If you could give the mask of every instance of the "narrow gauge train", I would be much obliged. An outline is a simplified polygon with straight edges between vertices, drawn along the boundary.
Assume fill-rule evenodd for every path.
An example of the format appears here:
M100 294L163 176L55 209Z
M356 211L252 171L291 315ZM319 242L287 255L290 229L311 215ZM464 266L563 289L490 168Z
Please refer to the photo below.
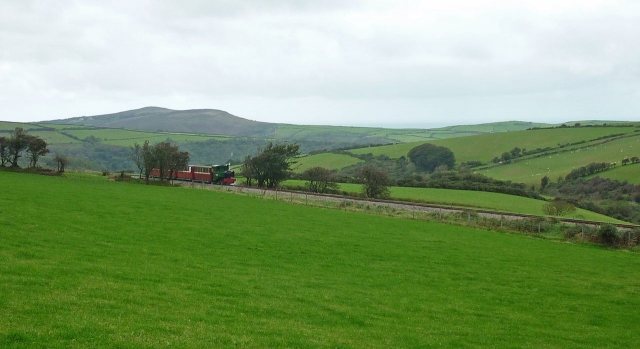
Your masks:
M223 165L202 166L192 165L188 165L187 171L174 171L171 175L170 171L166 170L164 178L175 180L190 181L194 181L217 184L232 185L236 183L235 172L230 170L230 164ZM149 177L160 178L160 170L153 168Z

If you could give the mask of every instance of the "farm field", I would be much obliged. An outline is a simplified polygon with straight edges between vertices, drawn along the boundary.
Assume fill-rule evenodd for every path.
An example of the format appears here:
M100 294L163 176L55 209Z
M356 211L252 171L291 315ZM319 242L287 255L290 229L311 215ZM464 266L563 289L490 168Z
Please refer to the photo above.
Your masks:
M543 207L547 202L534 199L498 193L473 191L430 188L390 187L391 199L407 199L418 200L433 203L480 209L523 214L540 215L544 215ZM602 222L615 223L625 223L621 221L604 215L578 208L574 214L565 218L585 219ZM357 193L361 192L361 184L345 183L339 183L340 190ZM284 184L301 186L305 185L305 180L288 180Z
M24 129L40 128L41 127L35 124L25 123L12 122L0 121L0 130L13 131L15 128L20 127Z
M355 157L343 154L325 153L310 155L297 158L294 167L295 172L301 173L310 168L318 166L326 168L330 170L339 169L349 166L364 162L364 161Z
M158 132L127 130L123 129L93 128L85 126L69 125L43 124L21 124L4 122L0 122L0 130L12 130L19 126L28 129L35 129L43 127L56 129L56 131L49 130L37 131L29 131L30 134L38 136L44 139L51 145L77 143L89 136L93 136L98 139L103 144L129 147L136 142L141 143L148 139L152 144L170 139L176 142L199 141L205 141L211 139L224 140L232 137L221 135L205 135L178 133ZM65 133L72 136L72 137L65 135Z
M578 128L560 128L497 133L477 135L467 138L455 138L436 140L430 143L449 148L454 152L457 162L474 161L490 162L494 157L500 157L503 152L509 151L515 147L531 150L538 148L555 147L562 144L579 142L583 140L587 141L600 137L618 133L633 134L636 128L628 127L582 127ZM369 147L350 150L353 154L362 154L371 153L375 156L386 155L392 158L399 158L405 155L414 147L424 142L417 142L375 147Z
M613 180L617 180L621 182L627 181L627 182L635 184L640 184L640 166L637 166L637 164L629 164L622 166L617 166L616 168L606 171L587 177L590 178L598 176L604 178L608 178Z
M488 124L452 126L440 128L424 129L411 129L413 128L400 129L365 127L333 126L278 124L274 126L274 131L268 136L278 139L332 139L342 141L350 141L356 138L376 138L390 142L412 142L442 139L467 136L476 134L522 130L532 127L551 126L548 124L539 124L527 122L500 122Z
M561 153L559 152L554 155L522 160L514 163L495 167L478 172L494 178L503 179L529 184L539 185L542 177L547 176L554 181L560 176L565 177L572 169L587 165L592 162L605 162L610 163L615 162L619 165L625 157L630 158L634 156L640 157L640 135L634 137L624 138L612 141L608 143L596 146L582 147L579 149ZM623 166L619 166L615 169L599 173L602 176L616 171ZM626 171L634 171L630 169ZM633 167L633 165L626 165Z
M153 348L171 346L186 348L219 347L348 347L357 348L432 347L638 347L640 343L637 289L640 281L632 271L640 268L640 255L584 245L562 244L528 237L439 224L299 206L224 193L184 188L153 187L110 182L101 177L77 175L61 178L0 172L6 195L0 196L0 302L0 345L9 348L54 347L94 347ZM188 218L175 207L189 207Z

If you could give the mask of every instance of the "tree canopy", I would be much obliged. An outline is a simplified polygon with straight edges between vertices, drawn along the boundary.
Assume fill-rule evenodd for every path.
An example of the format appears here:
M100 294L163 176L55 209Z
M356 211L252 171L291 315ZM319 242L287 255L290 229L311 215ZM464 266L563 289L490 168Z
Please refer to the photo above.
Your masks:
M408 156L411 161L415 164L418 169L430 172L432 172L437 168L444 165L449 169L453 168L455 164L455 157L452 151L446 147L434 145L430 143L426 143L415 147L409 151Z
M360 180L363 185L363 191L367 198L384 198L389 196L390 194L388 186L392 184L388 174L384 171L373 167L367 166L360 169L356 174L356 175Z
M19 167L18 162L25 152L29 159L29 167L36 167L40 157L49 153L46 141L37 136L30 135L22 128L18 127L13 131L12 131L9 138L4 137L0 137L0 165L5 167L8 163L12 167Z
M130 155L132 159L137 165L141 172L144 172L145 180L148 185L149 179L152 169L157 168L160 174L160 180L163 180L168 170L171 177L175 171L184 170L188 165L190 158L188 152L181 152L178 146L167 142L161 142L154 145L149 145L149 141L145 141L141 147L137 142L130 149Z
M325 193L329 189L337 189L338 187L335 176L330 170L322 167L314 167L304 171L302 174L302 178L308 181L307 184L309 188L309 191L317 193Z
M252 176L248 181L254 178L260 188L264 186L270 188L274 188L282 181L290 177L291 173L291 165L296 162L291 161L294 157L299 155L299 145L295 144L288 144L274 145L271 141L266 147L260 150L259 154L254 157L248 155L245 159L242 172L245 177Z

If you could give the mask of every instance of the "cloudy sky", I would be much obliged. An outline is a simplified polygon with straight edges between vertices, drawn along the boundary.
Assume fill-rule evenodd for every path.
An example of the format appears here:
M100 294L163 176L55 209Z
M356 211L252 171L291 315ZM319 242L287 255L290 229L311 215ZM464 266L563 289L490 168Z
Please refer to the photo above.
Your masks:
M251 120L305 124L408 126L428 127L436 125L480 123L507 120L551 122L593 119L640 121L640 1L590 0L519 1L463 0L430 1L252 0L95 0L91 1L19 0L0 0L0 121L33 121L101 114L153 106L175 109L220 109Z

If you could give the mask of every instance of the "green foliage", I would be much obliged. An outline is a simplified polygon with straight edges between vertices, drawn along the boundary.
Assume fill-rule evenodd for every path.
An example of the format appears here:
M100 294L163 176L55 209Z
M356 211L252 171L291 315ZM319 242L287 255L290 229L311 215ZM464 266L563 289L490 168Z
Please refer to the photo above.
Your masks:
M598 234L600 238L602 243L606 245L614 245L617 241L619 237L618 236L618 232L615 226L609 224L605 224L600 227L598 231Z
M421 177L416 181L414 176L406 178L397 181L398 185L403 186L410 186L428 188L456 189L463 190L484 191L514 195L539 199L543 199L539 194L534 191L527 188L527 186L521 183L513 183L510 181L497 180L480 174L468 173L462 173L454 171L442 171L431 174L427 179Z
M453 168L455 164L455 157L452 151L446 147L438 146L430 143L426 143L415 147L408 152L408 158L415 164L417 168L425 171L432 172L437 168L441 166L445 166L449 169Z
M259 154L254 157L247 156L243 164L242 176L255 179L259 187L265 186L269 188L274 188L282 181L289 178L292 172L290 167L294 163L292 159L299 155L299 145L295 144L274 144L270 142L266 147L260 150Z
M543 191L549 183L549 177L545 175L541 180L540 187L540 191Z
M314 167L304 171L301 176L304 179L308 181L307 184L310 192L319 193L326 193L328 189L335 190L339 187L336 182L336 177L334 173L329 170L325 168L319 167Z
M362 190L366 197L371 198L384 198L389 197L389 187L391 183L387 173L379 169L373 167L365 166L356 173L356 177L360 180L363 185Z
M11 133L9 137L0 137L0 166L5 166L8 164L15 168L19 167L18 161L23 155L25 152L29 160L29 166L35 168L40 157L50 152L47 146L46 141L37 136L27 134L27 131L20 127L16 127Z
M544 210L545 214L553 216L563 216L574 213L576 211L576 207L572 204L562 200L555 200L544 205Z

